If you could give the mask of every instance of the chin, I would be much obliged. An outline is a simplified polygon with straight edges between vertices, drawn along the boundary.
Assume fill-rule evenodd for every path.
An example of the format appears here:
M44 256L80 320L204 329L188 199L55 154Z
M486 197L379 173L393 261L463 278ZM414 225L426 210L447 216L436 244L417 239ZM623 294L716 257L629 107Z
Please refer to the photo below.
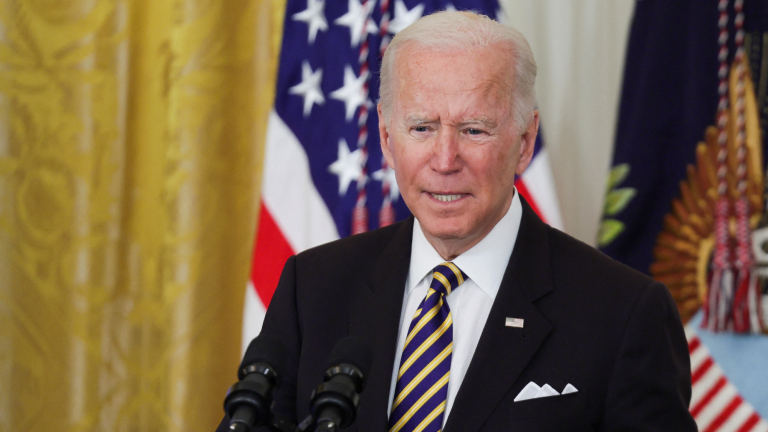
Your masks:
M433 237L445 240L450 240L467 238L469 235L469 230L462 225L452 223L438 222L424 223L420 221L423 230L428 234Z

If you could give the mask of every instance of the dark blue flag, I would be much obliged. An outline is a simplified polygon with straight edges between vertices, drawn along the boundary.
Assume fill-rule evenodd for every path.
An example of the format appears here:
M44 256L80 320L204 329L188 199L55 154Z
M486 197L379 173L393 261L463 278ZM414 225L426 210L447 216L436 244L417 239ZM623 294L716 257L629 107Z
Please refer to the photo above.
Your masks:
M768 279L768 218L765 211L765 135L768 117L768 3L764 0L638 0L629 38L612 168L609 177L598 245L606 254L667 284L686 325L691 361L693 392L690 408L701 431L768 430L768 370L758 365L768 354L768 296L764 295Z

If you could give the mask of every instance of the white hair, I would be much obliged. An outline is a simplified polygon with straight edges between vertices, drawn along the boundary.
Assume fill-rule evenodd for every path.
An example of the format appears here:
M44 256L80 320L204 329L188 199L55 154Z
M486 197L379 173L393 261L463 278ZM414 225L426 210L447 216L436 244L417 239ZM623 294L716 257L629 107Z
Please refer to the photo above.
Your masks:
M390 124L393 107L393 83L397 54L406 44L414 44L431 50L458 52L487 47L498 44L507 44L511 50L511 61L514 65L514 73L511 81L513 89L512 96L513 107L517 123L520 129L524 129L531 120L535 104L535 91L534 87L537 68L530 46L522 33L513 28L505 26L481 14L470 11L453 12L442 11L425 16L396 34L385 51L382 61L380 75L380 100L385 123Z

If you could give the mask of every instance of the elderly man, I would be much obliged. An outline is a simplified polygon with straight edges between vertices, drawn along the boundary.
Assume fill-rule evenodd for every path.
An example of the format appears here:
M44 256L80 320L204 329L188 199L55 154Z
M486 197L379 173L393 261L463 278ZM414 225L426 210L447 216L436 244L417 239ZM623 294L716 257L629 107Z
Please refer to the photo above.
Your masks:
M442 12L425 17L396 35L383 58L379 111L381 147L414 219L314 248L288 259L262 330L285 341L295 357L284 369L282 383L276 394L275 411L299 420L308 414L308 395L322 379L325 363L335 342L349 334L367 337L375 353L370 375L361 397L357 420L351 428L362 432L385 431L696 431L696 426L687 410L691 388L687 345L677 310L666 288L543 223L514 189L514 175L523 173L531 159L540 118L534 107L535 62L524 36L483 16L467 12Z

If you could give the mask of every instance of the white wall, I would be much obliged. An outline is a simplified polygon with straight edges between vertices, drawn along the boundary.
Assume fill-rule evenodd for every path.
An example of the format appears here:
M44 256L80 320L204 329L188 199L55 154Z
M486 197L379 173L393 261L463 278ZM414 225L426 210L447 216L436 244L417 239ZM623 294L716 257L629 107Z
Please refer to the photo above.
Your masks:
M631 17L634 9L635 0L501 0L509 24L523 32L531 45L539 68L536 89L546 145L550 153L554 178L566 232L590 244L594 244L602 210L602 202L606 176L610 165L623 70L625 51Z

